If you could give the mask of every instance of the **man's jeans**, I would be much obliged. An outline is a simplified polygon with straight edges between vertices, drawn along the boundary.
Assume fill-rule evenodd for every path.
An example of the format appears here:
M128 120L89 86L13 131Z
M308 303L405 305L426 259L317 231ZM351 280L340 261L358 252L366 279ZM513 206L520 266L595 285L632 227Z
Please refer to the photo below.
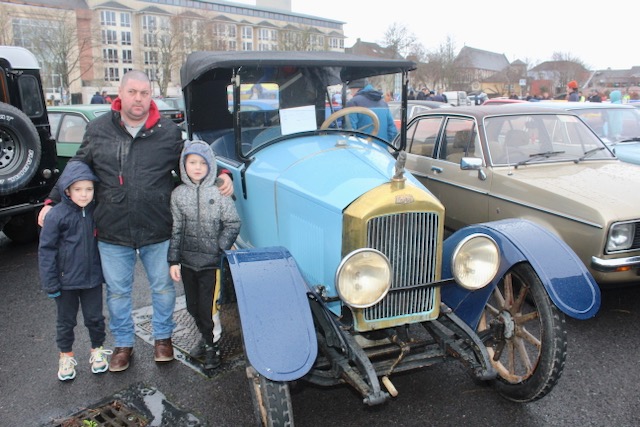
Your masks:
M174 328L173 312L175 307L176 295L174 284L170 277L167 256L169 244L168 240L163 242L142 247L137 250L129 247L102 242L98 242L103 272L107 287L107 304L110 316L109 326L117 347L133 347L135 339L134 324L132 314L132 293L134 274L138 254L145 269L150 285L152 296L153 319L152 317L153 335L156 340L170 338Z

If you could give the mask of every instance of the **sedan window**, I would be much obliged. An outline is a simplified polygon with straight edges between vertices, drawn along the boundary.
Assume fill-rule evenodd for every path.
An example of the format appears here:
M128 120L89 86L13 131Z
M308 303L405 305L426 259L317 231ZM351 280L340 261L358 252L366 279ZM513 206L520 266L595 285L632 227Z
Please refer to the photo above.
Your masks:
M436 139L440 130L443 120L443 116L439 116L435 117L430 117L414 121L409 127L407 133L407 140L408 152L414 154L432 157L433 156Z
M490 157L494 165L507 165L524 164L533 162L578 161L586 159L608 159L613 157L609 150L605 149L603 143L596 136L580 123L578 118L570 115L529 115L494 117L486 119L485 126ZM603 150L595 150L602 146ZM585 152L590 154L585 157Z

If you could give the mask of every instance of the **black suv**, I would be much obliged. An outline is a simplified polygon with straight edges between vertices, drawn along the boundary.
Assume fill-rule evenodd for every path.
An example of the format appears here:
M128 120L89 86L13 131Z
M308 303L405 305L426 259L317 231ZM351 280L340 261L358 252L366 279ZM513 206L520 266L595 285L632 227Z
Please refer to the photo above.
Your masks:
M51 135L42 87L38 63L34 55L24 48L8 46L0 46L0 229L14 242L21 243L35 240L38 236L36 216L38 211L57 179L59 172L56 168L56 152L55 141Z

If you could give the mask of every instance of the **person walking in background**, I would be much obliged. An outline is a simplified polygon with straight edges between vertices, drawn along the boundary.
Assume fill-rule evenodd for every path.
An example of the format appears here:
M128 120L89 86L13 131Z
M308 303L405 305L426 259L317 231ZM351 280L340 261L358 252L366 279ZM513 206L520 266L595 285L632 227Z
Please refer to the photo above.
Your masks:
M100 93L101 92L96 91L94 95L92 97L90 101L91 104L102 104L106 103L105 99L104 98Z
M597 89L592 89L592 93L587 100L590 102L602 102L602 99Z
M76 375L76 360L73 353L74 329L77 324L78 310L81 306L85 326L88 330L91 343L91 354L89 360L92 372L96 374L104 372L108 369L107 355L113 353L103 347L106 335L103 311L102 290L103 278L97 244L95 222L93 218L94 205L94 183L98 180L86 164L78 161L69 161L56 185L62 195L62 203L56 205L46 217L45 226L40 235L38 253L40 276L43 290L56 302L57 312L56 340L60 352L57 377L62 381L74 379Z
M231 198L222 196L215 184L216 178L214 173L216 169L215 157L210 145L203 141L186 141L180 164L180 173L183 184L177 187L171 194L171 209L173 220L172 234L168 254L171 277L176 282L183 281L187 310L192 317L201 335L199 343L190 352L191 357L198 359L204 357L204 370L216 369L221 363L218 340L214 340L214 322L212 318L214 291L216 283L216 272L219 267L223 251L231 248L240 230L240 219Z
M103 91L102 94L103 100L104 98L105 103L110 104L112 104L112 98L108 95L107 91Z
M349 83L349 90L361 89L346 103L346 107L360 106L370 109L375 113L379 120L379 136L387 141L391 141L397 135L397 129L387 103L382 98L382 92L375 90L371 84L367 83L363 78ZM360 113L348 115L353 129L368 130L370 131L373 125L371 118L366 115Z
M171 193L175 186L172 171L177 170L183 145L180 128L168 118L162 116L151 97L151 85L148 76L143 71L131 70L124 75L110 113L99 116L88 124L81 146L72 160L80 160L91 166L98 178L95 215L98 235L98 245L107 291L107 302L110 318L109 327L116 344L108 367L111 372L125 371L130 365L135 339L135 332L132 314L132 292L135 267L138 257L143 263L150 286L153 312L154 360L158 362L168 362L174 359L172 335L175 324L173 318L176 297L175 288L170 276L167 256L172 226L170 203ZM37 218L42 225L52 202L59 202L60 196L54 188ZM233 193L232 182L228 175L222 173L220 190L225 196Z
M576 81L572 79L567 85L567 101L572 102L579 102L580 100L580 96L578 92L578 85Z

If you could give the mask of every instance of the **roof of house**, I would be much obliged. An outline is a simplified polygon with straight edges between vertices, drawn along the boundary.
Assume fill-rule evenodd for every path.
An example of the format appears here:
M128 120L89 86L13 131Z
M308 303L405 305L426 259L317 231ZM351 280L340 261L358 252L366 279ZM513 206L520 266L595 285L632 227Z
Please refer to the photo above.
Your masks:
M460 51L454 62L460 64L464 64L464 68L471 68L494 71L499 71L509 66L509 62L504 54L500 54L465 46Z
M358 38L355 44L350 48L346 48L345 51L347 53L383 58L396 59L403 59L401 55L392 49L383 47L375 43L369 42L364 42Z

